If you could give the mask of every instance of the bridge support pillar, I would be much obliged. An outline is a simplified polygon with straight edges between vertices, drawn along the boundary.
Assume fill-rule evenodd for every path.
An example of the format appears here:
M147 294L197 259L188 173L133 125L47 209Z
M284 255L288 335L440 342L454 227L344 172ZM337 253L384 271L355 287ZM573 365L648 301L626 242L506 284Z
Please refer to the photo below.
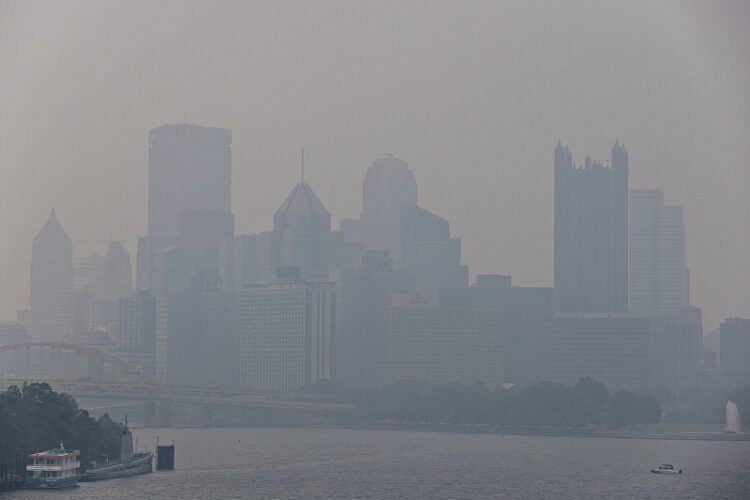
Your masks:
M213 413L212 408L204 405L201 409L202 422L205 427L212 427L213 419Z

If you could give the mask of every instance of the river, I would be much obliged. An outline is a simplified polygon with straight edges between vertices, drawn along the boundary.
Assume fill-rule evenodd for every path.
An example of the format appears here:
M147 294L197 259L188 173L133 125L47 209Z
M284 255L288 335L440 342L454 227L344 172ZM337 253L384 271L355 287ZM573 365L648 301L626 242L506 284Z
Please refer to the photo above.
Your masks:
M235 498L438 499L470 498L589 499L745 499L750 498L750 442L685 441L448 433L374 430L254 428L250 429L176 428L168 429L135 429L139 448L154 448L157 434L163 444L176 443L176 469L137 477L83 484L71 490L49 492L21 491L7 495L12 499L41 498L68 499L231 499ZM654 475L649 470L665 461L685 470L683 475Z

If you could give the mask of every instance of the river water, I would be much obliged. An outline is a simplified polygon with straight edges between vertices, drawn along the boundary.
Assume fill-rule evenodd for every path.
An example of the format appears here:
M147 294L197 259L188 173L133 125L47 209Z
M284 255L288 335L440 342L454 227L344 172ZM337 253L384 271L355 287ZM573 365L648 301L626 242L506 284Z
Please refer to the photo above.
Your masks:
M399 431L331 429L231 429L177 428L173 429L135 429L139 447L153 449L158 435L162 444L176 443L176 470L94 483L84 483L72 490L43 492L23 491L10 494L7 498L102 499L134 498L139 499L321 498L426 499L517 499L750 499L750 442L682 441L543 436L517 436ZM654 475L649 470L665 461L685 470L683 475Z

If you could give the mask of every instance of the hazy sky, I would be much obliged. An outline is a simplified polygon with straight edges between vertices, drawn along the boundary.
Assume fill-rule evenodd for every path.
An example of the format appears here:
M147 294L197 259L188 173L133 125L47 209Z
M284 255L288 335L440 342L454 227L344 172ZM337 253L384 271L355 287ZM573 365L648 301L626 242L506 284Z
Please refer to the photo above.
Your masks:
M337 221L360 214L362 179L372 160L389 152L409 161L418 181L420 205L449 220L453 234L463 237L463 253L472 273L511 273L516 284L551 286L553 277L553 149L559 138L570 146L576 162L590 156L607 159L617 137L630 153L631 187L662 187L667 202L684 205L693 303L702 307L707 331L728 315L750 314L750 2L477 2L373 2L0 1L0 318L13 319L17 308L28 307L28 270L32 240L53 206L80 256L107 246L83 241L125 239L135 267L136 239L147 231L147 130L165 123L194 123L233 129L233 206L239 234L272 228L272 215L299 178L299 145L306 146L306 177Z

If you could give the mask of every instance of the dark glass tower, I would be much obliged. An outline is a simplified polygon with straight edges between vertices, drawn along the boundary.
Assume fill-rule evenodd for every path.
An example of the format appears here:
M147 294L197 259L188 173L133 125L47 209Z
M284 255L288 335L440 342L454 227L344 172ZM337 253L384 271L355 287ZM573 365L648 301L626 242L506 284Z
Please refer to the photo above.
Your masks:
M148 231L149 237L178 237L181 212L189 210L213 210L230 213L231 161L231 129L226 129L184 124L176 125L164 125L149 132L149 176Z
M624 313L628 311L628 152L617 140L612 149L611 165L607 166L604 162L587 157L583 166L578 166L573 163L569 149L558 142L554 155L555 189L555 299L557 312L603 313Z

